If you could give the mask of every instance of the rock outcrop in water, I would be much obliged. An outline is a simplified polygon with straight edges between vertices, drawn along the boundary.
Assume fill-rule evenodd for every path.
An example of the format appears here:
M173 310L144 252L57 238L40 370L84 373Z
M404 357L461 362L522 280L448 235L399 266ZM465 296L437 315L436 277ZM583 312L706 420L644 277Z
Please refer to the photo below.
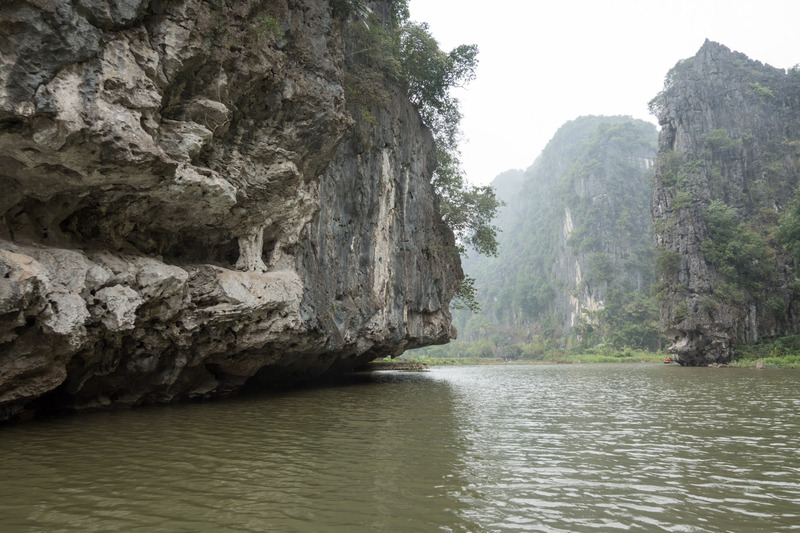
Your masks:
M664 89L651 104L662 126L652 208L658 253L662 327L672 344L670 350L681 364L692 365L729 362L738 343L752 343L762 336L782 335L795 331L798 324L797 293L789 288L793 277L787 266L787 255L774 240L778 220L794 195L800 174L800 80L796 71L788 72L752 60L717 43L706 41L695 57L680 62L668 75Z
M230 394L244 387L291 382L357 366L373 358L428 344L445 342L453 335L448 305L461 272L452 233L440 220L430 179L435 162L433 140L403 92L387 86L388 104L355 113L345 95L345 23L334 16L327 0L269 1L17 0L0 5L0 306L0 420L26 409L79 408L159 402Z

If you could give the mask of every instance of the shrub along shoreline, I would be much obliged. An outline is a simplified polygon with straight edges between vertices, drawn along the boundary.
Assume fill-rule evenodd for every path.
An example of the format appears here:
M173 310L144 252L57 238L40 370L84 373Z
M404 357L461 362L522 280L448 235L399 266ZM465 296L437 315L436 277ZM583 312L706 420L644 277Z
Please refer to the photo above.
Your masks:
M515 352L499 358L496 354L476 355L469 348L469 343L457 342L445 350L438 347L443 353L430 353L430 348L411 351L403 355L401 359L416 361L431 366L518 364L578 364L601 363L663 363L669 355L667 352L628 349L618 350L603 347L599 347L582 350L561 350L555 349L519 356ZM800 369L800 335L766 339L754 345L741 345L737 347L733 361L721 367L751 368Z
M415 353L415 351L407 352L402 358L421 362L431 366L456 365L524 364L553 364L626 363L663 363L668 355L663 352L654 352L642 350L627 350L589 349L584 351L561 350L550 350L532 357L488 357L469 355L462 356L458 355L434 356Z
M735 349L735 360L727 366L742 368L754 368L762 366L766 368L800 369L800 334L781 337L764 339L759 343L751 345L741 345Z

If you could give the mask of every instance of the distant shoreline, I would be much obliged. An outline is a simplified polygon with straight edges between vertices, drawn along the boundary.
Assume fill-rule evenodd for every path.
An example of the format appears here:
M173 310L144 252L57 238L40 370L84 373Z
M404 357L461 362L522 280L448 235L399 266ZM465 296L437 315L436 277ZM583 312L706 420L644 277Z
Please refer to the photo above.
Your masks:
M529 359L507 360L498 358L458 357L431 358L427 357L400 359L394 364L397 368L388 368L394 363L390 361L377 361L370 365L390 365L373 369L382 370L391 369L406 370L413 365L420 365L425 368L437 366L468 366L511 365L575 364L612 364L629 363L652 364L664 364L666 354L650 353L646 355L638 354L634 356L598 356L594 354L581 354L541 359ZM726 364L710 364L709 367L720 368L779 369L800 369L800 356L796 355L768 357L758 359L750 358L742 358Z

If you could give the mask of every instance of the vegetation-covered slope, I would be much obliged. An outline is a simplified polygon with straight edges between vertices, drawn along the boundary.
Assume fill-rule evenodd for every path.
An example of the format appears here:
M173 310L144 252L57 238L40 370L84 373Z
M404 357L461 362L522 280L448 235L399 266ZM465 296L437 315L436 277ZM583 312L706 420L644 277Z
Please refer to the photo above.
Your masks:
M474 277L482 312L474 314L459 312L456 316L460 339L479 344L477 355L533 356L551 347L581 344L588 347L607 342L619 347L659 347L656 304L649 295L653 279L654 252L649 209L657 134L654 125L627 117L581 117L562 126L533 165L526 172L510 171L500 175L494 182L499 197L507 202L496 222L501 231L499 256L486 258L472 254L464 264L466 274Z

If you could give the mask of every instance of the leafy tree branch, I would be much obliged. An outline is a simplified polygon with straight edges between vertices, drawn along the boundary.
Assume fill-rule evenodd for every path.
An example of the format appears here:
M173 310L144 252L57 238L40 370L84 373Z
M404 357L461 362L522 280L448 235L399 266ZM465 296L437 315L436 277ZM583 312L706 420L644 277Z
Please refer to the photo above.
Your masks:
M494 256L498 252L497 227L491 224L501 204L492 188L475 186L468 183L461 167L459 149L461 112L458 99L453 96L452 89L465 86L475 79L478 49L476 45L461 45L448 52L443 51L425 23L410 22L407 0L390 0L391 24L388 28L370 11L362 0L330 0L334 13L354 22L361 20L367 24L351 24L350 35L357 42L350 53L353 73L346 81L346 95L351 102L378 104L385 94L380 88L381 82L398 84L406 90L409 98L419 111L423 121L433 134L436 142L437 167L431 180L439 198L439 207L444 221L455 233L461 254L469 247L481 254ZM477 311L474 288L468 278L460 283L456 297L460 304Z

